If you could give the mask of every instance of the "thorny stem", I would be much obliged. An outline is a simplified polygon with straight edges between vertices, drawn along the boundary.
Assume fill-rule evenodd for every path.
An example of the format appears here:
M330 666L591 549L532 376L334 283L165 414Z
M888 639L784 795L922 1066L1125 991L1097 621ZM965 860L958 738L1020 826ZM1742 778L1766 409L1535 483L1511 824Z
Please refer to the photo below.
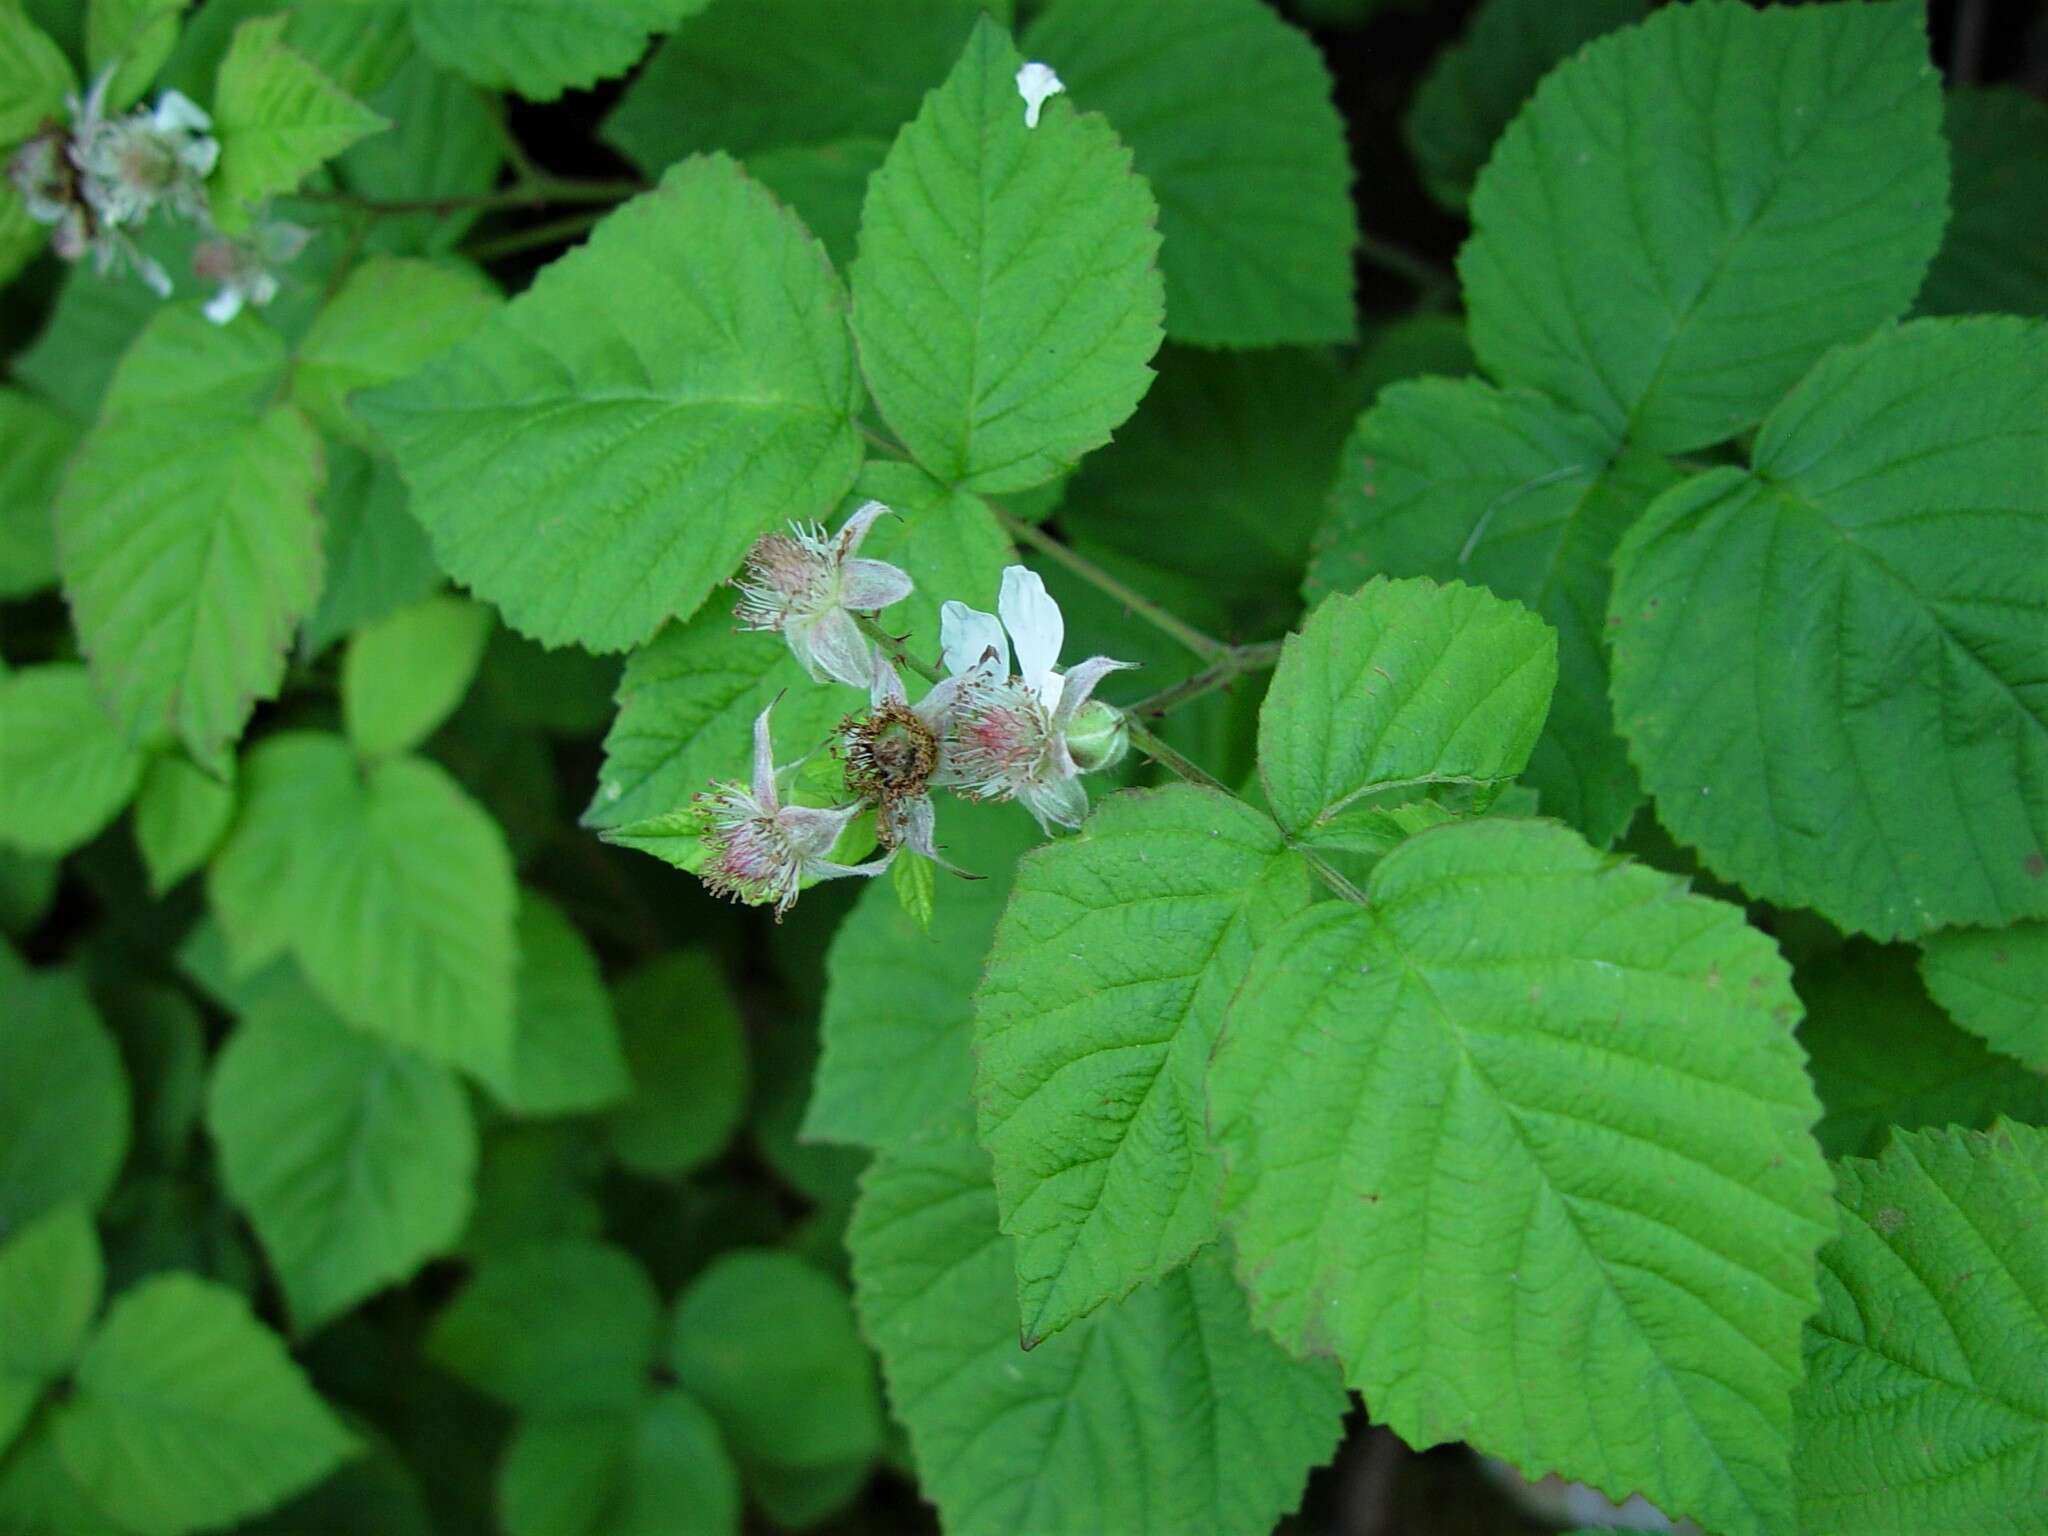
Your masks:
M1139 594L1112 574L1029 522L991 503L992 510L1011 537L1045 555L1175 640L1207 662L1216 663L1231 653L1232 647L1185 622L1166 609Z
M1275 666L1280 656L1282 641L1270 641L1229 647L1223 656L1206 668L1127 707L1126 714L1159 718L1182 705L1232 683L1242 674Z
M605 209L573 215L534 227L465 245L462 253L475 261L486 262L534 248L559 244L575 238L593 227L607 215Z
M512 186L484 193L440 198L378 199L342 192L303 192L296 195L302 200L357 209L379 217L412 214L446 214L468 210L492 210L541 207L551 203L609 204L624 201L647 189L638 181L581 181L542 175L524 177Z
M1367 262L1406 280L1418 288L1423 306L1431 307L1448 302L1457 292L1457 280L1452 273L1399 245L1368 234L1361 234L1358 249Z

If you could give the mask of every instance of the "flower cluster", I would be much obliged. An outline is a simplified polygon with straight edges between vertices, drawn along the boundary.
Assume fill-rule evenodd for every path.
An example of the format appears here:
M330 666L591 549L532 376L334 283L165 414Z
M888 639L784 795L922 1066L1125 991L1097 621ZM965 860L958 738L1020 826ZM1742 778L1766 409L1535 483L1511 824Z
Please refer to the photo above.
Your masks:
M769 704L756 721L752 784L716 784L697 798L695 814L704 854L700 873L713 892L748 904L773 906L779 920L807 881L881 873L904 850L971 879L944 859L936 835L935 790L948 790L974 800L1017 800L1047 829L1079 827L1089 806L1079 775L1114 765L1127 747L1122 713L1091 695L1104 675L1131 664L1096 656L1063 673L1056 669L1065 631L1061 612L1036 573L1016 564L1004 570L996 615L951 600L941 607L942 668L922 698L913 703L895 657L871 636L873 615L912 593L911 578L890 563L856 557L858 548L886 507L872 500L859 508L834 535L804 524L760 539L746 558L735 616L743 629L780 633L809 677L866 689L869 707L844 719L832 745L841 763L847 801L821 809L787 804L783 787L795 768L773 766ZM879 856L857 865L833 860L832 853L855 819L872 810Z
M208 113L182 93L167 89L153 106L112 114L105 105L114 70L101 73L83 98L69 96L70 126L52 122L13 153L6 170L32 220L53 227L52 246L62 260L77 262L89 256L102 276L130 270L161 297L169 297L173 281L163 265L139 247L135 234L158 213L196 225L208 235L195 254L194 272L217 283L218 293L205 312L218 323L227 323L246 303L265 304L278 287L271 269L299 253L311 232L286 223L259 224L249 237L233 241L213 228L206 183L221 154Z

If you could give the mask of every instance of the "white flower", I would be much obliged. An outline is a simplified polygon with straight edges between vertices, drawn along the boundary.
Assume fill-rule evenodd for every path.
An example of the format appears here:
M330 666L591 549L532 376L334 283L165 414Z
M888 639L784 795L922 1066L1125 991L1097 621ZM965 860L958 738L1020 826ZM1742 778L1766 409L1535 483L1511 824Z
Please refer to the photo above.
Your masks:
M937 683L916 706L911 706L899 674L885 658L877 658L871 690L871 709L865 718L851 718L842 725L841 748L848 788L877 807L878 833L885 849L906 848L965 878L975 878L940 856L935 840L935 812L929 789L942 767L955 706L970 679L952 676Z
M1065 92L1065 87L1051 67L1041 62L1033 61L1023 64L1016 76L1016 86L1025 103L1025 126L1030 130L1038 125L1042 106L1051 96Z
M219 143L207 134L212 122L205 112L178 91L166 91L154 109L139 108L126 116L108 118L102 110L111 71L101 74L83 103L75 102L70 155L80 174L81 194L103 228L110 230L142 223L160 205L181 216L198 220L208 213L204 182L218 161Z
M749 905L772 905L778 920L796 901L805 880L877 875L889 866L890 855L855 866L833 862L828 856L850 821L863 809L859 802L826 809L782 804L772 758L771 703L755 720L751 786L717 782L697 797L696 812L708 858L700 877L715 894Z
M875 612L907 597L913 588L909 576L891 563L853 557L873 523L891 510L878 501L867 501L829 539L818 525L792 524L789 532L763 536L748 553L743 573L735 582L742 594L734 614L742 629L781 632L795 657L814 681L834 680L863 689L871 686L879 660L874 644L861 630L853 614Z
M247 304L261 308L272 301L281 287L274 269L288 264L306 247L314 231L282 220L257 225L247 238L237 240L218 235L203 242L193 251L194 274L218 285L214 298L204 307L207 318L217 324L227 325Z
M1061 612L1035 573L1019 565L1004 570L999 601L1000 619L952 601L942 607L942 643L947 671L962 682L937 780L979 799L1019 799L1047 831L1054 825L1078 828L1087 812L1087 797L1077 775L1110 765L1120 753L1124 730L1120 716L1107 705L1091 704L1092 690L1109 672L1135 665L1102 657L1089 658L1063 675L1055 669L1064 634ZM1010 673L1010 645L1016 648L1017 673Z

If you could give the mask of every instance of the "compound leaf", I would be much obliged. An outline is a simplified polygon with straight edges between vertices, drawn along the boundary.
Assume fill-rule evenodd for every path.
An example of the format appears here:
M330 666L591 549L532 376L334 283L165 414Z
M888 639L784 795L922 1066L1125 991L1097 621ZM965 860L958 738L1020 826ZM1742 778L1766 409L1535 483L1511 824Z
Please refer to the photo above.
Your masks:
M706 0L527 0L511 5L500 0L412 0L413 30L422 52L483 86L510 90L535 101L550 101L569 89L583 89L631 69L653 34L667 30L705 5Z
M1062 474L1131 414L1152 378L1147 362L1160 344L1162 303L1156 204L1109 125L1055 96L1029 128L1015 78L1023 60L997 23L982 18L948 80L931 94L870 181L851 281L861 364L878 409L921 465L941 481L987 492L1022 490Z
M2048 681L2037 662L2048 615L2048 326L2017 319L1917 320L1830 355L1772 413L1755 442L1752 471L1713 469L1664 494L1620 546L1611 612L1615 717L1665 825L1716 873L1766 901L1813 907L1842 928L1884 938L1917 936L1951 923L2002 924L2048 911Z
M1474 235L1460 257L1474 351L1499 380L1539 387L1640 447L1676 451L1726 440L1756 421L1831 344L1855 340L1907 308L1941 239L1948 177L1938 78L1929 61L1920 0L1765 10L1713 0L1657 10L1647 21L1594 42L1548 76L1502 138L1471 196Z
M386 120L349 96L282 40L288 18L281 15L251 19L239 26L218 74L214 99L214 130L220 141L220 161L209 188L215 217L224 229L247 228L251 206L295 188L308 175L360 139L390 126Z
M578 1113L607 1107L627 1095L630 1082L611 999L590 946L556 904L536 892L521 891L517 921L518 954L516 1031L509 1077L491 1084L494 1093L517 1114L532 1116Z
M371 621L350 636L341 663L341 698L344 723L356 749L367 757L380 757L417 748L452 713L469 688L494 626L489 609L460 597L433 596Z
M548 643L617 651L648 640L668 616L689 617L762 531L826 513L851 483L861 455L854 419L861 395L845 327L845 293L814 239L728 158L692 158L604 221L586 243L546 268L534 285L419 375L356 398L356 410L393 448L443 567L524 633Z
M1790 1392L1799 1375L1799 1325L1813 1306L1813 1254L1829 1232L1827 1170L1808 1131L1818 1112L1791 1029L1798 1012L1783 961L1734 907L1688 895L1674 878L1607 857L1558 825L1483 817L1419 833L1374 866L1363 906L1325 902L1297 916L1261 949L1229 1012L1209 1079L1211 1118L1226 1163L1224 1208L1257 1321L1297 1352L1333 1352L1381 1419L1414 1446L1461 1438L1537 1477L1551 1471L1623 1498L1633 1491L1728 1536L1766 1536L1790 1524Z
M215 779L175 752L153 758L145 772L135 802L134 829L152 893L161 896L208 860L224 837L234 813L236 798L234 782Z
M975 999L976 1092L982 1142L991 1155L1003 1230L1016 1239L1018 1293L1026 1348L1142 1283L1170 1273L1213 1236L1221 1171L1208 1140L1203 1081L1223 1015L1262 935L1308 904L1308 870L1267 816L1214 790L1176 786L1116 795L1100 803L1079 836L1057 842L1022 861Z

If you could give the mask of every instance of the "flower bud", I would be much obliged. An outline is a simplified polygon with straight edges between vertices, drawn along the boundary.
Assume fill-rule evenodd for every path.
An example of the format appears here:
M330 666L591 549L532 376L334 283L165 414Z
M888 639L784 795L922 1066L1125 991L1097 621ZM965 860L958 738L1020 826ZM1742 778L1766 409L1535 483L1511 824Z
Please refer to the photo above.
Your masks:
M1065 730L1065 743L1076 767L1082 772L1093 772L1108 768L1120 761L1128 749L1128 728L1122 711L1102 700L1091 699L1076 711Z

